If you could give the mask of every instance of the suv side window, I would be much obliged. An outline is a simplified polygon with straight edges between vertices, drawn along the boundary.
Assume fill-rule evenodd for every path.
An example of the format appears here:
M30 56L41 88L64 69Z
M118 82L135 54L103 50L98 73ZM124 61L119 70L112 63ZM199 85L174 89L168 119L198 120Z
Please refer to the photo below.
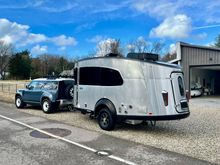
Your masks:
M35 81L33 81L28 85L28 89L33 90L37 89L39 85L39 82Z
M54 90L58 89L58 82L44 82L44 87L43 85L42 89L49 90Z

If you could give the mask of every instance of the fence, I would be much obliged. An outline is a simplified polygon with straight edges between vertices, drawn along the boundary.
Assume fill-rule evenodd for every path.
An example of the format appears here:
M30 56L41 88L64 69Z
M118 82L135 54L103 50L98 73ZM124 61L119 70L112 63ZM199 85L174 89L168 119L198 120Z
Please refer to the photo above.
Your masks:
M10 82L0 82L0 92L7 93L16 93L16 90L19 89L25 88L26 84L26 82L18 82L14 83Z

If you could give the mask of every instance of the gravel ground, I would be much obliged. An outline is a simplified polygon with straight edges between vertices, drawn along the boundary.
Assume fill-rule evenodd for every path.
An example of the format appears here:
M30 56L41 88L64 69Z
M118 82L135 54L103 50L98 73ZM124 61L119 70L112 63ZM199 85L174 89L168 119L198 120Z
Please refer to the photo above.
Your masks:
M83 115L78 112L74 112L62 111L57 113L51 114L45 114L38 108L33 108L31 109L27 108L21 111L35 115L45 117L54 120L60 121L76 126L99 132L124 139L167 150L179 153L201 159L214 163L220 164L220 97L202 97L198 98L194 98L190 100L190 107L191 115L186 119L174 121L165 121L157 122L156 128L149 125L135 125L122 124L118 125L114 131L109 132L101 130L97 124L96 120L91 120L88 115Z

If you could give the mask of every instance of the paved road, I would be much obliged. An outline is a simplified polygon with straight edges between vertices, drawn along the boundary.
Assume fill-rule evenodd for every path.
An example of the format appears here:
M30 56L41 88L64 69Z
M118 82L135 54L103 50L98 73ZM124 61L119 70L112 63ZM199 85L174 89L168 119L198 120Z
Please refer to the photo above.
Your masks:
M15 165L23 164L24 165L29 164L36 165L41 164L45 165L52 164L54 165L59 164L83 165L105 164L109 165L114 164L114 165L121 164L161 164L165 165L180 164L192 164L196 165L209 164L208 162L196 159L179 154L138 144L128 141L115 138L95 132L90 131L54 121L49 120L41 117L38 117L24 113L16 109L13 105L0 102L0 164ZM57 132L48 133L43 131L46 128L54 128L66 129L70 134L64 137L56 136ZM96 152L100 150L104 150L109 152L110 156L99 156ZM49 138L39 138L38 135L42 135Z

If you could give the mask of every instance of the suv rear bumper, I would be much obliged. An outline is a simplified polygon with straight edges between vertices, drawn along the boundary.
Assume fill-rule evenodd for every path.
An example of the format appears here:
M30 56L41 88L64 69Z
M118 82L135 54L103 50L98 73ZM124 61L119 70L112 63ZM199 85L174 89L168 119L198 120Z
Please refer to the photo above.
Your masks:
M58 104L58 106L62 107L65 106L69 105L73 105L73 100L71 99L59 99L61 100L57 100Z

